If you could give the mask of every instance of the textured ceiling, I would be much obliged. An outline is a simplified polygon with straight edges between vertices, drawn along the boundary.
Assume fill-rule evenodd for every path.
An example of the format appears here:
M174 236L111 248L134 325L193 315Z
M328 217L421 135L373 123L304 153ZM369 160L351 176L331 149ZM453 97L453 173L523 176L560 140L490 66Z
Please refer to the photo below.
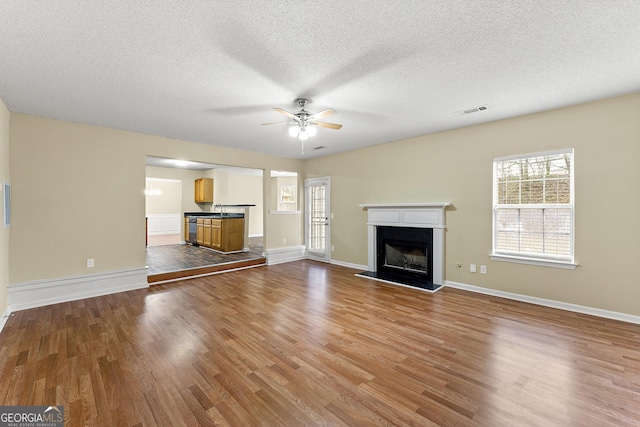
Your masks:
M292 158L308 158L524 114L640 91L640 2L636 0L605 0L413 1L341 0L314 2L300 1L239 1L185 0L89 1L0 0L0 96L10 111L272 154ZM306 143L303 156L300 142L287 135L287 126L263 126L259 124L287 119L271 107L281 107L296 113L296 97L310 97L310 112L332 107L339 113L324 120L345 125L341 130L322 129ZM459 111L486 105L487 110L465 115Z
M257 169L215 164L193 161L188 161L150 156L146 156L146 166L161 167L161 168L184 169L198 171L207 171L215 169L234 175L263 176L263 169ZM272 174L279 171L271 171Z

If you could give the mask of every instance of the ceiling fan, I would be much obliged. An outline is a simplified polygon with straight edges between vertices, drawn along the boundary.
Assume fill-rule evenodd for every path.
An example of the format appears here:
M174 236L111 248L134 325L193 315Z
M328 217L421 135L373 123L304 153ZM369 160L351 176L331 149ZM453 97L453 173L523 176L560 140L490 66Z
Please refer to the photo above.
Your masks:
M315 135L316 131L316 127L321 127L338 130L342 128L342 124L337 124L318 121L317 119L323 118L338 112L336 110L329 108L313 114L304 109L310 101L306 98L298 98L296 101L301 109L298 113L291 113L281 108L272 108L283 114L291 119L291 121L264 123L261 125L290 124L294 125L289 130L290 135L297 138L302 141L306 140L310 137Z

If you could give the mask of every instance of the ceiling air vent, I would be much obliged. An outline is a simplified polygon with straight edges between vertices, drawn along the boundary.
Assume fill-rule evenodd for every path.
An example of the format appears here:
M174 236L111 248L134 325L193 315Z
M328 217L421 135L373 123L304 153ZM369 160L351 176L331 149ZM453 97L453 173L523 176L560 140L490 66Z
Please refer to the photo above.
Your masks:
M456 114L461 115L465 115L474 113L486 110L489 108L485 105L482 106L480 106L466 109L459 111L456 112Z
M318 150L326 148L326 146L320 145L322 146L318 146L313 148L314 150Z

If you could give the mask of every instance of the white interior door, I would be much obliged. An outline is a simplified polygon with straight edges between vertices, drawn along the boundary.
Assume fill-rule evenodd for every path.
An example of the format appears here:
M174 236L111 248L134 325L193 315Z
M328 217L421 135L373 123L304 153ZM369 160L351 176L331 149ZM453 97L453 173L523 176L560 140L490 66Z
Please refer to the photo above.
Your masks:
M330 258L330 182L330 177L308 179L305 181L305 239L307 256L312 259L329 262Z

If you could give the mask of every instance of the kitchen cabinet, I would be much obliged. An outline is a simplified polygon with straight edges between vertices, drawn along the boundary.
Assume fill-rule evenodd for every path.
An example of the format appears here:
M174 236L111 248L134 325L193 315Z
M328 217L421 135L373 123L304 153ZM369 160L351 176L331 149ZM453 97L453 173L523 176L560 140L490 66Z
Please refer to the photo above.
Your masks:
M188 230L185 233L185 241L201 246L210 248L222 252L235 252L244 250L244 218L238 217L222 217L219 215L212 217L185 217L185 228ZM195 241L191 241L189 230L189 218L195 219L196 228Z
M221 240L222 232L222 220L214 219L212 222L212 237L211 235L212 241L211 248L222 251L222 244L221 246L222 238Z
M201 178L195 180L195 203L213 203L213 178Z
M224 218L222 219L212 219L212 236L211 247L222 252L226 252L239 251L243 250L244 242L244 218Z
M208 218L204 218L203 229L203 241L202 245L208 247L212 247L212 221L216 221Z
M184 236L184 240L185 242L189 242L190 237L189 234L189 219L190 218L186 217L184 219L184 230L183 232Z
M196 243L199 245L203 245L204 241L204 218L198 218L196 224Z

